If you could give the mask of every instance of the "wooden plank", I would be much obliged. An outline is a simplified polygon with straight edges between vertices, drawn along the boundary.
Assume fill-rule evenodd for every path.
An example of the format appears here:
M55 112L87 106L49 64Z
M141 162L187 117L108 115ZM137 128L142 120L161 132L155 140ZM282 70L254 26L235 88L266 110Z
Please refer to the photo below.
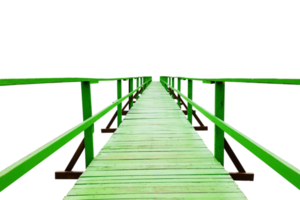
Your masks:
M155 186L151 186L144 184L139 183L134 186L129 186L126 184L122 186L114 187L105 187L101 185L97 185L97 187L91 187L95 185L75 185L73 189L67 195L87 195L110 194L131 194L150 193L154 194L161 193L225 193L229 190L235 192L239 191L238 190L237 186L228 186L225 184L222 186L214 184L211 186L204 186L199 184L192 186L186 186L187 182L181 185L175 186L167 186L161 185ZM80 186L87 186L85 187L78 187Z
M191 139L202 139L198 136L200 135L192 134L159 134L154 136L152 135L133 135L135 136L130 135L114 134L113 135L110 139L110 141L115 141L121 140L119 141L136 140L168 140L177 139L179 138L188 140Z
M190 148L184 147L186 148L176 148L172 147L166 148L167 147L163 148L112 148L102 149L101 151L102 153L109 152L113 153L114 152L176 152L188 152L202 150L200 149L207 148L204 145L203 146L199 148L199 147Z
M167 183L171 181L174 183L178 182L182 182L182 180L188 179L192 181L192 182L199 181L207 179L214 180L216 180L216 182L223 182L224 179L231 180L231 182L233 182L232 178L227 174L216 174L212 175L206 174L198 174L196 175L179 175L181 176L175 175L158 175L160 176L152 175L138 175L140 176L133 175L115 176L111 176L103 177L105 176L80 177L80 178L77 182L81 180L85 180L89 181L92 180L98 180L109 181L110 183L114 183L132 181L137 183L150 182L156 183L157 182L167 182Z
M193 165L200 167L199 168L207 166L210 167L214 166L218 166L218 168L222 168L216 160L213 160L209 158L186 159L179 159L175 158L177 159L163 159L157 160L154 162L151 160L143 159L145 160L125 160L127 159L119 160L103 160L101 159L97 160L95 159L91 164L92 167L103 166L132 166L134 169L136 165L143 167L141 166L159 165L163 166L164 165L174 165L178 166Z
M223 168L218 165L209 163L207 163L204 165L199 165L198 163L194 164L187 163L183 164L179 164L181 165L176 164L170 165L157 165L159 164L153 165L154 164L146 165L122 165L104 166L91 166L90 170L96 171L101 170L128 170L143 169L147 170L156 169L221 169Z
M112 140L117 139L122 139L126 140L147 138L150 139L155 139L174 138L180 138L185 139L183 138L190 139L201 139L201 137L197 134L191 134L179 133L175 134L171 133L161 133L159 134L152 134L144 135L139 134L135 135L123 134L113 134L111 137Z
M193 200L197 199L214 200L245 200L247 199L243 194L239 193L188 193L190 194L182 193L183 194L177 193L173 194L171 193L168 193L164 194L127 194L105 195L90 195L84 196L86 195L76 196L68 196L63 199L66 200L84 200L105 199L136 199L143 200L148 199L146 200L155 199L160 199L164 200L165 199L180 200L184 199Z
M108 144L103 147L104 149L113 148L147 148L145 147L152 148L160 148L175 147L177 146L178 148L193 147L200 147L198 148L205 146L205 145L202 140L198 140L198 142L192 141L193 142L185 141L158 141L160 142L152 141L139 141L119 142L112 142L106 143Z
M214 178L203 178L203 176L198 176L198 178L195 178L195 176L188 176L184 178L172 179L161 178L153 179L135 179L131 177L127 179L109 179L101 177L83 177L77 181L76 185L93 184L101 184L122 183L175 183L173 182L180 183L213 183L220 182L224 183L228 182L232 183L232 179L228 177L222 176L224 175L220 175L218 176L214 176Z
M176 158L191 159L200 158L211 157L213 153L209 152L205 152L201 153L195 151L193 152L132 152L120 153L116 152L112 153L102 153L98 155L96 159L130 159L128 160L136 159L140 159L138 160L145 159L169 159Z

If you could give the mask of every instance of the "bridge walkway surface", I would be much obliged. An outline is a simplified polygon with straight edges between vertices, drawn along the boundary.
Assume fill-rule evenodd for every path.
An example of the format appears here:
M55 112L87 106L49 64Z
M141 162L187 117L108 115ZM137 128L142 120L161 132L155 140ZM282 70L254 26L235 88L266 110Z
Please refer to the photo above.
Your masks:
M91 163L64 199L71 200L112 199L196 199L219 200L242 200L247 199L227 172L208 149L198 134L175 102L166 91L160 82L152 82L130 110L119 127L107 143Z

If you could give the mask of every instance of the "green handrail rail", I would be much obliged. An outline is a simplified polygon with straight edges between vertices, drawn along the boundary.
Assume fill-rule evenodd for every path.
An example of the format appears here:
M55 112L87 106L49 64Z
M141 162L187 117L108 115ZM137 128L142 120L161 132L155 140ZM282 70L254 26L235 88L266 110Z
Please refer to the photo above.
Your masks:
M273 169L292 184L297 188L300 189L300 170L265 148L242 133L228 124L220 117L212 114L183 94L178 90L173 87L170 82L168 83L169 77L163 76L160 79L163 86L167 89L167 87L171 88L173 91L177 92L179 96L186 100L189 104L199 111L211 121L220 129L225 132L247 149ZM221 99L224 98L224 85L224 81L229 79L210 79L208 81L217 80L216 83L223 83L223 85L216 84L216 96L223 94L223 98L221 95ZM285 79L268 79L273 81L271 83L286 84L295 84L300 83L300 79L293 79L292 81ZM224 152L224 135L222 139L222 137L218 136L218 140L216 140L216 133L215 136L215 145L223 146L222 152ZM252 80L256 83L268 83L262 79L244 79L234 79L234 82L238 82L238 80ZM209 79L194 79L192 78L176 77L180 79L195 80L207 80ZM220 148L217 152L215 147L215 156L223 165L222 158L219 160L221 158L216 157L216 153L220 152ZM223 90L219 91L223 86ZM223 104L224 107L224 101Z
M160 77L173 78L179 78L182 80L187 79L185 80L190 80L201 81L204 83L224 82L232 82L251 83L258 83L275 84L285 84L300 85L300 79L283 79L265 78L251 78L253 79L247 78L198 78L180 77L162 76Z
M109 112L110 109L115 108L120 109L120 103L137 91L144 88L153 79L159 79L166 84L165 88L170 87L188 103L188 119L191 123L192 118L191 111L193 107L214 123L216 127L227 133L246 147L252 148L257 157L261 159L263 163L267 165L293 185L293 186L299 190L299 183L300 177L299 170L286 161L270 153L260 146L254 143L246 137L237 132L233 127L225 123L221 117L214 116L195 104L191 99L193 94L192 92L188 92L187 97L175 88L175 79L216 81L233 82L242 82L257 83L257 82L273 84L300 84L300 79L258 79L236 78L220 78L216 79L208 78L195 78L179 76L176 77L165 75L164 76L132 77L98 78L75 77L42 78L33 77L21 79L4 79L0 77L0 86L7 85L25 85L44 84L58 82L81 82L88 81L88 82L108 80L120 81L126 79L132 82L135 77L137 88L131 91L133 84L130 88L130 93L118 98L110 104L75 126L24 157L10 166L0 172L0 193L8 185L13 183L22 173L31 168L41 160L45 154L49 154L52 148L69 140L72 136L76 135L82 137L84 136L83 132L87 130L96 121ZM224 149L222 149L222 143L224 136L222 132L218 131L215 134L214 154L222 162L222 157ZM215 92L215 103L219 101L218 96L223 95ZM188 91L190 91L193 86L188 80ZM215 88L221 89L221 83L219 86L215 85ZM120 122L120 115L117 120ZM176 85L180 85L179 81ZM220 136L220 140L216 139ZM180 106L180 101L177 102ZM218 111L215 111L215 116ZM180 90L179 86L176 87Z
M86 150L86 165L88 165L93 158L93 142L92 138L93 130L93 124L102 117L110 111L115 107L120 105L124 100L131 96L141 88L146 88L152 81L152 77L144 77L145 81L140 86L133 90L127 95L120 98L119 94L120 94L118 89L118 99L106 108L91 116L91 110L90 91L89 80L85 79L80 79L82 86L83 108L84 121L54 139L41 147L5 169L0 172L0 192L22 176L52 154L74 138L82 132L85 131L85 139L88 145L88 150ZM30 81L16 82L8 82L6 84L15 85L11 83L26 84L33 84L30 78ZM117 80L119 87L119 83L123 78L117 78L108 80ZM33 83L45 83L40 79ZM55 81L59 79L51 79L51 83L55 82ZM64 82L73 82L68 77L68 81L62 81ZM49 81L46 83L50 83L50 79L46 79ZM75 81L80 81L78 79Z
M52 83L74 82L84 82L97 83L100 81L105 81L124 80L142 78L146 78L144 77L126 77L124 78L106 78L108 79L100 78L29 78L11 79L0 79L0 86L10 85L14 85L33 84ZM149 77L145 77L148 78L149 80Z

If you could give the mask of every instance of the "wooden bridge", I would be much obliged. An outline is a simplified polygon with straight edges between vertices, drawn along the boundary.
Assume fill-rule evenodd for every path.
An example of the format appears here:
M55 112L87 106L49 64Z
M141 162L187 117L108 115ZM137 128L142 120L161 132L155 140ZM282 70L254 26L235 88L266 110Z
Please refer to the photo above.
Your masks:
M81 82L83 109L83 122L58 137L4 170L0 174L0 192L58 149L83 131L85 135L84 139L78 148L65 171L56 172L56 179L79 179L64 199L69 200L114 199L207 199L216 200L247 199L234 180L253 180L255 175L246 172L224 137L224 131L298 188L300 188L300 171L282 159L267 150L224 122L224 107L225 81L291 84L300 84L300 80L282 79L197 79L177 77L177 89L174 88L174 77L161 77L160 82L152 82L151 77L133 77L135 78L104 79L6 79L0 80L0 85L31 84L49 82ZM90 84L108 80L117 80L117 99L114 103L103 110L92 116L91 103ZM200 80L206 83L214 83L216 96L215 103L215 116L192 101L192 80ZM109 124L102 132L115 132L97 156L93 155L93 136L94 129L93 124L117 105L117 111ZM195 130L207 130L197 115L193 107L215 123L215 150L213 155L206 146ZM87 169L83 172L71 171L80 155L85 150ZM234 173L226 171L223 166L224 160L224 148L239 172ZM122 79L129 80L129 94L123 97L121 93L122 85ZM181 93L181 82L184 78L188 80L188 97ZM114 119L118 120L118 129L110 128ZM200 126L193 127L191 123L193 115ZM122 109L122 101L128 98L128 102ZM133 91L133 79L136 79L137 86ZM124 110L127 104L130 108L128 112ZM182 105L187 110L181 111ZM137 98L134 104L133 98ZM187 100L187 106L183 100ZM122 121L122 115L126 116Z

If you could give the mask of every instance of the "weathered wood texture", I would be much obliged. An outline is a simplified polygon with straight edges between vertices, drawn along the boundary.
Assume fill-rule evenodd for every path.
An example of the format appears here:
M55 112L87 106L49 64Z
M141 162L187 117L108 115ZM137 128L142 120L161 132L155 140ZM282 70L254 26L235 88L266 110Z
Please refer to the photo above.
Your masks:
M117 130L85 171L65 198L65 200L113 199L195 199L218 200L243 200L247 199L227 172L207 148L202 140L176 103L166 91L159 82L152 82L129 112Z

